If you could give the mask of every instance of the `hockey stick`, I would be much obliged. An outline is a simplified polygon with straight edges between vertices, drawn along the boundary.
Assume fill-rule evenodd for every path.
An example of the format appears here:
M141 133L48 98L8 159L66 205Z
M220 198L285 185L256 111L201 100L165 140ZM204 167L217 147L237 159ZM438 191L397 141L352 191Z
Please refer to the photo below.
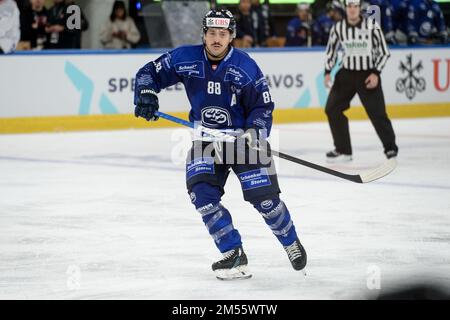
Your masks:
M378 167L366 173L358 174L348 174L315 164L292 156L275 150L271 150L272 154L280 158L305 166L337 177L357 183L366 183L374 181L387 175L395 169L397 163L395 158L388 159L388 160ZM221 131L194 124L194 123L178 118L162 112L156 111L155 115L167 120L195 129L227 142L235 142L236 137L228 135Z

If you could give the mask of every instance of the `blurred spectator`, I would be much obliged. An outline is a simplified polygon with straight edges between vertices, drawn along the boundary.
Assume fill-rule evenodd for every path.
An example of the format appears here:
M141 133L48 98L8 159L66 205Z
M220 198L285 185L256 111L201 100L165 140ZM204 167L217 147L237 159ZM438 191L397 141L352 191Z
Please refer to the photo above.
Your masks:
M333 25L338 21L342 20L345 15L345 8L339 0L332 0L327 5L327 11L315 19L312 25L312 39L313 45L326 46L328 41L330 31Z
M266 40L271 37L275 37L276 35L274 22L273 18L271 14L269 5L266 3L261 4L259 0L251 0L252 4L251 9L253 13L251 14L257 16L258 21L258 25L260 29L258 33L260 35L260 39L256 42L262 44L260 45L265 45Z
M139 42L141 35L135 24L133 19L127 15L125 4L123 1L115 1L113 7L110 18L101 30L100 38L104 48L115 49L126 49Z
M367 3L369 5L378 6L380 9L381 18L380 25L382 29L385 36L385 39L388 44L396 44L396 42L393 22L392 20L393 8L390 1L386 0L368 0ZM372 11L368 13L371 15L376 13Z
M332 1L328 0L315 0L315 1L311 3L310 10L311 10L313 14L313 18L316 18L321 15L326 13L329 5ZM344 3L342 2L344 1L338 0L339 2Z
M80 17L81 23L81 29L71 29L67 27L66 22L70 15L67 11L68 6L75 4L75 1L68 1L67 4L65 0L54 0L54 4L48 11L48 23L45 29L48 37L45 47L49 49L77 49L81 48L81 33L89 28L87 20L82 12Z
M62 49L66 47L64 42L64 38L63 33L65 29L66 19L66 5L64 0L54 0L54 5L49 9L48 16L48 23L45 29L48 36L48 39L45 47L49 49Z
M392 20L394 32L395 40L398 44L407 44L408 26L408 14L409 0L391 0L392 10L393 10L392 15Z
M63 35L66 48L73 49L81 49L81 44L82 32L88 30L89 24L80 6L80 18L81 22L80 29L73 29L65 28ZM77 5L76 1L72 0L66 0L66 8L69 7L72 5ZM66 21L69 14L66 9Z
M252 14L251 6L252 6L251 0L240 0L237 13L235 16L237 24L236 34L236 38L242 40L242 47L252 47L256 45L257 39L257 26L255 29L255 24L254 17ZM258 22L256 20L256 25Z
M299 3L297 7L297 14L298 16L290 20L287 27L286 42L285 46L309 46L311 42L311 31L310 23L311 19L310 6L308 3Z
M0 0L0 54L9 53L14 51L20 39L20 13L16 3L12 0Z
M45 27L47 26L47 22L48 12L44 5L45 0L30 0L31 4L32 16L32 20L27 23L31 23L31 36L30 40L32 49L43 49L45 43L47 39L47 35L45 31Z
M30 21L34 18L32 13L30 0L16 0L17 5L20 13L20 40L17 46L16 50L31 50L31 36L32 30Z
M408 35L410 44L420 44L447 43L448 35L443 14L437 2L430 0L410 0L410 4L408 10L408 28L409 33Z

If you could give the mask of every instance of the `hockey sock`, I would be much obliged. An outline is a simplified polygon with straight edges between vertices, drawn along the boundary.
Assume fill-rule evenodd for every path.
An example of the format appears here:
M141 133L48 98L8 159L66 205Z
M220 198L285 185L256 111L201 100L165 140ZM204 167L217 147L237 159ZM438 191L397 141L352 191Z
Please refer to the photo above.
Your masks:
M202 217L202 219L208 231L212 237L218 249L223 253L232 249L242 246L241 238L237 229L235 229L232 223L232 218L230 213L220 202L222 194L219 188L208 183L201 182L194 185L190 194L191 200Z
M277 196L277 198L266 200L259 202L253 201L252 204L258 211L263 217L266 223L270 228L281 244L285 246L292 244L297 238L297 236L293 222L291 219L289 211L283 202Z

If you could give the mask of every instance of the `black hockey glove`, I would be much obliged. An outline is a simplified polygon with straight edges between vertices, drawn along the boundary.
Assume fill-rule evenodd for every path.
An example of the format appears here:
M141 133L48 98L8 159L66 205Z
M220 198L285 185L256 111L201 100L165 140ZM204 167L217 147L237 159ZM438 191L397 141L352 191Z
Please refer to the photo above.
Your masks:
M156 94L153 90L149 89L140 89L137 94L135 112L135 117L142 117L149 121L155 121L160 118L154 114L159 108L158 98Z

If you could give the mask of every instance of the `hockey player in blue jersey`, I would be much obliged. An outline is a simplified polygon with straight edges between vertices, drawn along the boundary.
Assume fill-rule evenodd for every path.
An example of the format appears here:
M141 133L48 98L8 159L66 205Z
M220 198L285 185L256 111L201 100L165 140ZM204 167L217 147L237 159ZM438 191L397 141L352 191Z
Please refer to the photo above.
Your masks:
M309 40L311 37L311 18L310 7L309 3L300 2L297 6L297 17L291 19L288 23L286 31L286 39L285 46L309 46Z
M393 9L392 4L387 0L369 0L363 5L365 6L369 5L378 7L380 11L381 19L381 25L385 38L386 42L389 44L396 44L397 42L395 36L395 32L393 23L392 19ZM374 12L367 12L370 14L374 14Z
M329 38L329 34L333 25L338 21L342 20L345 15L345 8L339 0L333 0L326 5L327 12L321 15L313 22L312 27L312 41L313 45L320 46L326 46Z
M392 22L395 35L396 42L400 44L407 44L408 26L408 14L409 0L391 0L392 10Z
M299 271L305 267L307 260L306 253L299 240L288 209L279 196L280 192L276 174L270 154L270 148L265 138L270 134L274 105L271 98L267 81L256 63L244 52L230 45L236 33L236 23L232 14L227 10L210 10L203 19L203 44L176 48L142 67L137 73L135 88L135 115L150 120L157 120L155 113L159 108L157 95L162 89L180 82L184 84L191 107L189 115L190 121L198 122L206 127L221 130L238 137L237 143L231 143L231 151L236 150L237 155L243 154L244 161L237 161L238 156L233 154L231 162L227 154L230 144L205 137L200 140L194 139L192 148L188 154L186 166L186 184L191 201L199 213L216 246L223 255L223 259L213 263L212 268L220 280L249 278L251 275L247 269L247 257L244 252L240 234L233 225L230 213L221 202L227 178L231 169L238 176L245 200L251 203L260 214L284 248L294 269ZM249 161L253 153L264 145L268 151L268 161Z
M409 34L409 44L433 44L437 40L441 43L446 44L448 40L448 35L444 17L438 3L431 0L410 0L408 12Z

